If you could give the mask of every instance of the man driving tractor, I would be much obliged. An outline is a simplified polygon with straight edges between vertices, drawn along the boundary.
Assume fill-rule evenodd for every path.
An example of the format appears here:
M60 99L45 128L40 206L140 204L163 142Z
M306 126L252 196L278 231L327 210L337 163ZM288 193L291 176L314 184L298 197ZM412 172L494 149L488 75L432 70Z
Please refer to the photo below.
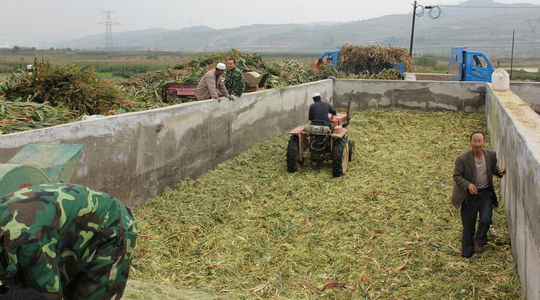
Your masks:
M328 114L336 115L337 113L331 104L321 101L321 97L320 93L314 93L312 96L314 103L310 105L308 119L313 123L311 124L329 126L332 131L333 131L334 126L329 120ZM314 124L318 122L320 124Z

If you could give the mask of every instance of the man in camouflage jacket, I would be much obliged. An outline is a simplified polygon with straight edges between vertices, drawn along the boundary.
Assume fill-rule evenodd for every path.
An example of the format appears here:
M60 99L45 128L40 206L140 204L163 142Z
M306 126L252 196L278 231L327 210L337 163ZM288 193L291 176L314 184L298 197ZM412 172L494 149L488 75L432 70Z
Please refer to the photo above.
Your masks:
M236 67L236 60L232 57L227 60L226 64L227 66L227 70L225 74L225 86L229 94L239 97L243 94L245 88L245 84L244 82L242 73L238 67Z
M137 227L131 211L118 200L104 193L91 190L84 186L73 184L52 183L24 188L0 198L0 279L4 287L29 287L45 295L50 299L121 299L128 277L132 254L135 246Z

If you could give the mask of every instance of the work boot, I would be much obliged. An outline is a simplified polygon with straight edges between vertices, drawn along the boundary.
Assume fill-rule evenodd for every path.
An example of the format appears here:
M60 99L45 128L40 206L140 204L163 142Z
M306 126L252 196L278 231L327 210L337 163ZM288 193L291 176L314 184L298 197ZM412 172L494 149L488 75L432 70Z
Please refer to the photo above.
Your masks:
M482 253L484 250L484 246L482 244L475 242L474 245L474 252L477 253Z

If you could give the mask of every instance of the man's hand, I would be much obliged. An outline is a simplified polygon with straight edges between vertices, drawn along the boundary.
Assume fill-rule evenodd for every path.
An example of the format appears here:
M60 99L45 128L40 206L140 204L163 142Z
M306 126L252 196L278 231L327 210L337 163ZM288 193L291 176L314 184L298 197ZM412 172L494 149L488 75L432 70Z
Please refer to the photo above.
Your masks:
M229 95L228 98L232 101L234 101L234 97L231 95Z
M218 97L215 99L219 102L222 100L220 99L222 98Z
M474 184L470 183L468 187L469 193L473 195L477 195L478 193L477 187Z
M504 168L499 168L498 171L500 176L501 176L505 175L506 171L506 169Z

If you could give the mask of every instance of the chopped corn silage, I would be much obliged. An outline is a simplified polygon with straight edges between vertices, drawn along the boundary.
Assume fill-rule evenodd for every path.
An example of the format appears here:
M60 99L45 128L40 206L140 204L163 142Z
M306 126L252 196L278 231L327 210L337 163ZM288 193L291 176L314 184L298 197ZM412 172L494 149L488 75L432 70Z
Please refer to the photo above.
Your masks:
M460 256L461 227L459 212L449 203L453 184L452 176L455 157L469 148L468 138L472 131L485 130L485 115L454 112L422 112L373 110L365 111L356 110L349 128L351 137L355 142L355 157L344 177L333 178L330 163L315 171L306 164L293 174L287 173L285 158L288 134L271 139L221 164L196 180L186 180L134 210L140 230L131 276L136 279L185 288L200 289L224 299L458 299L503 298L513 299L522 297L515 261L512 256L503 207L496 208L485 252L467 260Z

